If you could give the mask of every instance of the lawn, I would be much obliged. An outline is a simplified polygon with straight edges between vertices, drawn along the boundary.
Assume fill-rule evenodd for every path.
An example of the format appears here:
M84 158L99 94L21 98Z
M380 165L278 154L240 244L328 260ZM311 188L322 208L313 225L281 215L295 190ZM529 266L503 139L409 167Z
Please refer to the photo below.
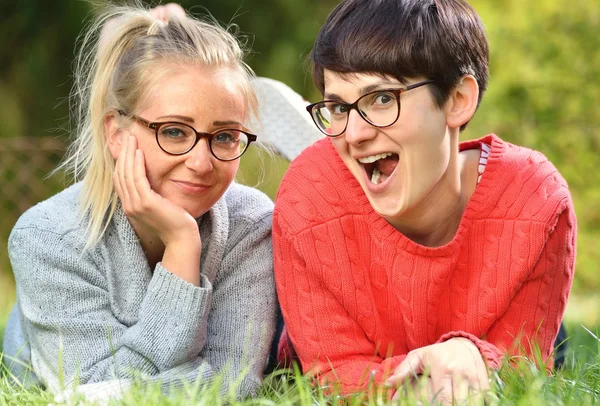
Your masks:
M517 366L506 367L492 375L492 389L486 395L488 405L591 405L600 404L600 342L598 335L600 327L591 331L579 324L567 323L569 333L567 362L564 368L549 376L542 372L532 363L522 362ZM322 405L383 405L392 403L381 397L376 396L369 398L362 396L349 397L344 398L327 393L321 388L313 388L308 379L293 371L279 371L265 379L265 383L258 397L245 400L236 400L233 395L222 397L218 392L217 385L203 388L194 385L166 394L162 393L158 387L142 387L138 382L118 401L114 401L109 404L130 405L180 405L193 403L203 405L299 405L303 406ZM41 405L62 403L49 394L37 389L25 389L10 383L4 369L0 375L0 405ZM420 404L411 392L399 404ZM67 404L95 404L74 397ZM0 335L4 329L4 318L0 323ZM8 310L0 308L0 316L4 316Z

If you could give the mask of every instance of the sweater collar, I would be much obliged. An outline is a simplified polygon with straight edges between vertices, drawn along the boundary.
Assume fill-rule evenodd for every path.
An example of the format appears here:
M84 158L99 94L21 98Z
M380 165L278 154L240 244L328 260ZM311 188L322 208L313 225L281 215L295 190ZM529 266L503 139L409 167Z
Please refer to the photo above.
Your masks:
M494 190L495 175L501 165L502 156L506 144L493 133L482 138L460 143L459 147L460 151L474 148L482 143L486 143L491 146L491 150L483 177L473 193L467 204L456 233L452 240L443 246L435 247L427 247L414 242L397 230L382 217L374 211L361 188L357 188L361 195L356 201L361 202L372 226L372 231L388 243L400 246L408 252L418 255L433 257L448 257L456 255L460 252L459 248L462 244L471 227L473 220L477 219L488 206L497 200L494 196L498 193Z

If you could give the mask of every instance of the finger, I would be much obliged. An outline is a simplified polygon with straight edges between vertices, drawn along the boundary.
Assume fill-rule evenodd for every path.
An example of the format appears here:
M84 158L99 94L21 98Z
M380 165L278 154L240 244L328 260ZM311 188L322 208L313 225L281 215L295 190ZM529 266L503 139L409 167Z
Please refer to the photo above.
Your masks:
M147 177L145 166L145 160L144 155L142 150L138 149L135 151L134 170L134 181L139 198L143 201L147 201L152 198L152 190Z
M434 377L433 374L431 378L432 382L432 388L433 396L431 400L436 403L440 403L446 405L452 405L453 393L452 376L445 374L440 376Z
M477 382L474 386L476 390L480 391L486 391L490 389L490 382L488 372L486 365L482 362L477 371Z
M137 187L135 180L135 159L137 147L137 141L134 136L130 135L128 138L128 148L124 164L124 171L123 176L128 194L130 200L134 207L139 207L140 199L139 193Z
M396 387L400 386L405 380L412 378L417 379L418 375L422 373L424 368L422 356L422 352L418 350L410 352L405 359L396 369L392 375L385 382L386 386Z
M480 406L485 405L485 397L484 393L480 392L476 392L470 391L466 404L470 406Z
M484 370L483 374L479 373L469 379L469 392L468 405L484 405L484 400L485 392L488 390L490 385L486 369L484 365Z
M469 354L471 354L473 362L472 364L475 370L475 374L470 374L469 378L470 384L472 389L479 390L487 390L489 387L489 382L487 368L483 359L483 357L479 350L473 342L467 341L463 341L462 344L466 346L469 350ZM465 344L469 342L469 345Z
M124 198L122 189L120 183L118 172L115 170L113 173L113 181L115 190L119 199L121 201L122 206Z
M452 397L455 402L462 404L469 396L469 388L470 384L468 379L466 377L458 375L454 375L452 378Z
M417 381L412 380L410 386L410 391L413 395L413 400L421 402L430 403L433 398L433 392L432 387L431 378L423 374ZM405 384L405 389L408 385Z
M119 155L117 161L115 165L116 181L115 183L118 184L118 192L124 209L128 207L130 202L129 195L126 186L124 178L125 167L125 163L127 152L128 147L127 136L123 134L121 136L120 150Z

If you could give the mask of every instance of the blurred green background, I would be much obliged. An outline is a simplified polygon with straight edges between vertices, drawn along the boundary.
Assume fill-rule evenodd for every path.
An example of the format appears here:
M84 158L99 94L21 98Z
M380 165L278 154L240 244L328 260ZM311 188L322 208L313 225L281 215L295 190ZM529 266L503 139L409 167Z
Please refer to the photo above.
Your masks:
M600 197L600 111L597 104L600 99L600 7L598 1L572 0L568 3L552 0L470 0L485 23L491 47L491 83L480 109L463 135L464 139L480 137L492 131L512 142L539 150L549 157L569 182L576 208L579 227L576 276L567 314L569 322L597 326L600 322L600 274L597 270L599 261L600 215L599 205ZM43 137L58 137L58 141L67 142L68 105L66 101L71 84L71 68L76 37L94 9L90 3L77 0L48 1L44 0L0 1L0 160L0 182L4 191L11 182L13 194L2 193L0 208L4 222L0 221L0 327L14 298L14 285L6 253L6 239L18 215L32 203L17 194L31 197L29 180L15 186L22 168L29 168L37 140ZM304 62L316 33L328 13L338 2L333 0L200 0L179 2L187 9L200 14L205 7L222 23L235 22L247 36L253 52L247 61L257 74L283 81L310 100L318 98ZM272 196L286 167L282 160L269 159L259 171L255 152L243 159L242 182L257 184ZM50 171L63 151L47 144L49 166L33 172L37 180ZM34 137L29 150L2 149L2 144L20 137ZM51 179L44 182L53 193L64 185L62 179Z

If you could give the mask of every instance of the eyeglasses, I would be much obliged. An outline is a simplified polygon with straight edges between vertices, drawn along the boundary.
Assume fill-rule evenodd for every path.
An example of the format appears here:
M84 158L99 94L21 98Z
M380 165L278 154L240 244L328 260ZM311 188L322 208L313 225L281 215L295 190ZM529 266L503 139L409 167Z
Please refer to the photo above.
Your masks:
M352 109L355 109L362 118L370 124L376 127L387 127L393 125L398 119L401 107L400 100L400 94L407 91L432 83L434 80L428 80L409 85L403 88L378 90L365 94L359 98L352 104L343 103L339 101L331 100L325 100L308 105L306 108L319 130L326 135L330 137L335 137L340 135L345 132L347 126L349 114Z
M130 116L141 124L155 131L156 140L160 148L169 155L183 155L190 151L194 148L201 138L207 138L210 151L215 158L222 161L232 161L242 156L246 151L251 142L256 141L257 136L243 130L235 129L219 129L211 133L198 132L192 127L186 124L178 122L151 122L135 115L129 115L119 109L118 114L125 116Z

